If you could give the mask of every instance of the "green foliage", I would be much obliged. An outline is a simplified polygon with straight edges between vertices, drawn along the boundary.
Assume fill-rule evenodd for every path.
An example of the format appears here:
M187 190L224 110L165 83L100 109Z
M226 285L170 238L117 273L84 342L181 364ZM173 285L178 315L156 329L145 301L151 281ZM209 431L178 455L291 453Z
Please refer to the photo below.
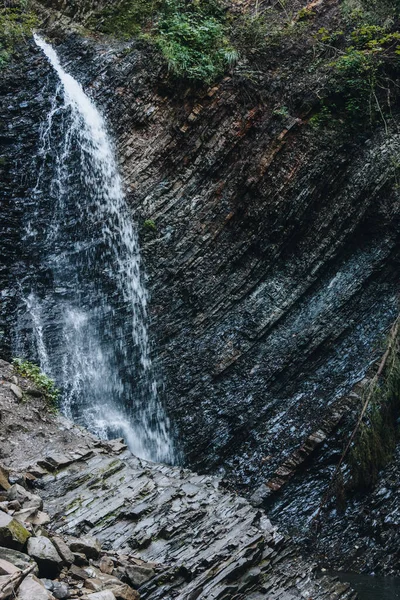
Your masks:
M224 12L216 0L197 0L192 2L185 0L124 0L119 3L102 11L98 28L104 32L126 38L140 36L155 44L163 56L172 75L192 81L210 83L223 74L225 69L236 62L238 55L228 39ZM92 24L96 23L94 17Z
M341 7L342 11L341 29L331 31L323 26L315 36L321 62L325 61L326 83L324 87L323 102L332 111L332 123L340 124L345 123L348 131L373 125L382 124L387 132L389 120L393 120L392 112L399 94L400 58L400 34L397 17L400 16L400 0L343 0ZM314 119L310 124L316 124Z
M315 17L316 13L312 9L305 7L299 11L297 17L299 21L309 20Z
M253 16L246 13L237 17L231 24L231 36L234 41L235 46L241 54L245 55L258 56L265 54L270 48L273 43L273 37L271 34L271 26L267 23L263 14Z
M309 120L310 125L315 128L325 127L334 119L333 112L334 106L330 107L322 104L319 111L312 116Z
M0 8L0 68L8 62L16 47L19 43L31 35L32 30L35 26L36 22L36 17L28 9L27 2L21 0L18 2L10 3L10 5Z
M365 393L371 395L369 405L349 456L349 464L351 476L351 488L356 489L365 489L376 483L379 472L389 461L392 457L395 449L398 436L397 420L400 413L400 366L398 333L394 338L389 339L389 352L382 382L374 380Z
M224 34L224 25L214 17L205 15L197 11L175 12L166 15L160 20L156 42L167 61L169 70L176 75L185 77L189 79L210 83L223 73L227 65L234 63L237 57L235 50L230 46Z
M58 406L59 396L60 392L56 387L54 381L44 374L37 365L28 361L18 358L13 358L13 365L16 371L23 377L30 379L34 384L43 394L51 410L55 411Z
M149 231L153 231L153 232L157 231L157 227L154 221L150 219L148 219L144 221L143 226L145 230Z

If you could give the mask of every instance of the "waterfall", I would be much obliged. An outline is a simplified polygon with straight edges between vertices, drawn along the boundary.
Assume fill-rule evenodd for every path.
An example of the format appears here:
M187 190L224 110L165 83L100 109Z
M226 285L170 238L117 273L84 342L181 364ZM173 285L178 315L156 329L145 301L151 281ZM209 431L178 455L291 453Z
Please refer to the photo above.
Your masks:
M36 267L27 273L21 286L19 325L14 345L14 354L21 356L34 356L46 373L54 379L62 391L61 409L64 413L103 438L123 435L133 452L142 458L173 463L173 447L169 434L169 423L158 397L157 383L151 363L146 325L147 315L147 297L143 282L137 232L126 200L113 149L103 117L78 82L64 70L54 49L36 34L33 38L54 69L58 81L47 117L41 127L37 183L25 208L24 247L35 257Z

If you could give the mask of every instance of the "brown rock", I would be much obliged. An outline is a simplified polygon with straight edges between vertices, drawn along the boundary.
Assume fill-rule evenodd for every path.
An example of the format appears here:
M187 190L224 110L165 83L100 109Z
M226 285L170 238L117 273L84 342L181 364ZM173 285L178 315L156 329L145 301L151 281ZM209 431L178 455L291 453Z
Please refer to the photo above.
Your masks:
M0 575L11 575L13 574L21 571L20 569L10 562L3 559L0 559Z
M103 556L100 561L99 569L100 567L100 569L103 573L111 575L113 572L114 568L114 564L113 560L109 557L107 556Z
M11 486L8 479L8 472L4 467L0 466L0 489L7 490L11 487Z
M114 595L117 600L139 600L140 598L139 593L126 584L121 584L110 588Z
M17 600L54 600L54 596L50 593L36 577L31 575L24 579L19 587L17 596Z
M75 579L82 581L84 581L89 578L89 576L84 570L79 567L75 565L72 565L69 570L68 574Z

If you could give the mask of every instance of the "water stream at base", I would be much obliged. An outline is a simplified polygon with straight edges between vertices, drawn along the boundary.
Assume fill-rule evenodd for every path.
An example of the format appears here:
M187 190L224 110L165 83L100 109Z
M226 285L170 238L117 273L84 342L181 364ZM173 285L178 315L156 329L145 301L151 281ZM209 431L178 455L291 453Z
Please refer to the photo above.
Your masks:
M24 245L34 258L34 265L21 281L18 327L13 349L15 355L36 359L45 373L54 379L62 391L62 411L103 438L123 435L133 452L143 458L164 462L174 462L174 452L169 433L169 423L160 402L150 357L146 323L147 296L142 280L140 254L135 226L125 198L113 148L103 118L80 84L64 70L54 49L36 34L35 42L49 60L59 79L46 120L42 126L38 157L38 178L30 200L24 208L25 220Z
M375 576L361 574L341 572L328 573L337 578L344 583L350 583L353 589L357 592L359 600L400 600L400 579L395 577Z

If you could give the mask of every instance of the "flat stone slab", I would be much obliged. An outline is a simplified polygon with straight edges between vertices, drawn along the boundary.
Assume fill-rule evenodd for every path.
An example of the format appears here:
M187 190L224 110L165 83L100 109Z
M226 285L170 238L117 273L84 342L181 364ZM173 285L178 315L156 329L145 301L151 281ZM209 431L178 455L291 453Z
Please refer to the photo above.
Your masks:
M60 536L81 536L87 534L100 540L103 550L116 551L146 562L163 566L162 571L157 573L149 569L135 582L142 600L165 600L165 598L213 600L230 594L245 598L257 593L262 598L273 598L273 593L279 592L276 598L282 600L285 594L299 600L304 598L342 600L355 598L349 587L337 594L334 581L329 580L323 585L313 577L312 566L300 557L291 540L281 535L262 511L257 511L244 499L226 491L216 477L196 475L188 470L149 463L134 457L128 450L119 455L99 448L93 455L42 478L40 492L45 499L45 508L52 518L51 529ZM140 505L144 510L135 510Z

